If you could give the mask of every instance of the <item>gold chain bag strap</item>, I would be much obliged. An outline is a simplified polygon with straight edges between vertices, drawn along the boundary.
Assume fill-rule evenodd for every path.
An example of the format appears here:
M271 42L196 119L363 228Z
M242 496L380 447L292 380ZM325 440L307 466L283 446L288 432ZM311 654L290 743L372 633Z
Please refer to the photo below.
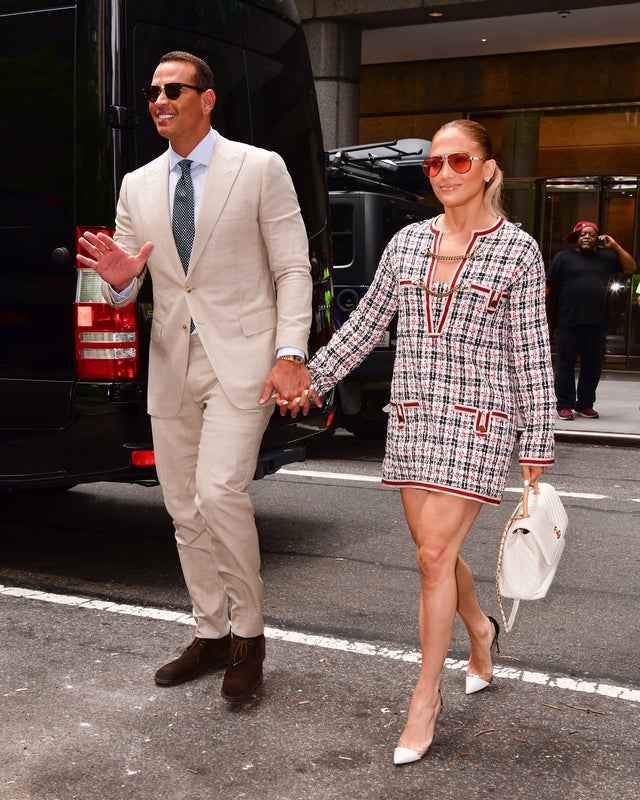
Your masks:
M568 518L557 491L549 484L539 484L536 480L532 487L526 483L520 501L505 527L500 544L496 575L496 593L506 633L512 629L520 601L539 599L545 597L553 579L564 548ZM508 621L502 602L503 597L514 599Z

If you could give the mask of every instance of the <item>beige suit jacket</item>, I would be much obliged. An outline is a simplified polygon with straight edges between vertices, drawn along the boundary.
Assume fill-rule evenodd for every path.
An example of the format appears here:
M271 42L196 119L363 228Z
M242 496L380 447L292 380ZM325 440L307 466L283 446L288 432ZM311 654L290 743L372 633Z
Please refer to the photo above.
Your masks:
M275 153L228 140L218 133L199 211L189 268L186 277L175 245L170 222L168 179L169 162L168 153L124 177L118 202L115 239L127 252L136 253L147 240L155 245L132 296L125 301L114 303L109 285L103 282L102 295L111 305L123 305L134 300L148 270L152 277L154 302L150 351L148 409L151 416L172 417L180 407L188 360L190 319L194 320L199 335L219 382L232 403L241 408L255 408L279 346L293 346L306 353L312 312L312 292L307 237L293 184L282 159Z

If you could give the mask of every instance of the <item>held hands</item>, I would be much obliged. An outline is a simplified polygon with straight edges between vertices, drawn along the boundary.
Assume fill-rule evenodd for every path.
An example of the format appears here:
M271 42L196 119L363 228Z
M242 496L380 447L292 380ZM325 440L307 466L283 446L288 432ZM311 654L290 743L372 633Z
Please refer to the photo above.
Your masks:
M294 398L290 401L285 400L278 394L275 395L275 400L280 409L280 415L284 417L289 410L291 417L295 419L301 410L304 417L308 414L312 403L318 408L322 408L322 401L313 386L309 384L309 387L303 391L301 395Z
M146 261L154 246L152 242L147 242L135 257L118 246L112 238L101 231L97 235L87 230L79 240L79 244L85 249L89 256L78 254L77 259L81 266L94 269L117 292L121 291L131 284L131 281L143 271Z
M263 393L259 401L261 405L273 398L279 407L280 415L285 416L288 410L292 418L296 417L301 410L304 417L309 413L312 402L318 407L322 407L322 401L311 384L311 377L305 365L281 360L276 362L266 380Z

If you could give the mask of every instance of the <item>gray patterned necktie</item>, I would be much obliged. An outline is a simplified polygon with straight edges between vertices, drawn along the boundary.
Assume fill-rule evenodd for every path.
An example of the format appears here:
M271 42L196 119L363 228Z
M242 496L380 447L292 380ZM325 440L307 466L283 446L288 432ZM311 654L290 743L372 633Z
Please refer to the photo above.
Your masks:
M185 159L178 162L183 173L177 182L174 195L172 225L173 233L177 249L185 274L187 273L195 233L194 210L194 193L191 175L191 160Z

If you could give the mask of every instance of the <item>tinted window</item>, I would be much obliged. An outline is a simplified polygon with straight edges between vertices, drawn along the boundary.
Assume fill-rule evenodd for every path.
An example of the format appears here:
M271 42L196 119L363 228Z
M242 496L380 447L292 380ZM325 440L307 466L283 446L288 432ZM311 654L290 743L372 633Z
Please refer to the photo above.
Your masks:
M331 203L332 238L334 261L334 268L339 269L351 265L354 259L354 211L352 205L348 204Z
M10 92L11 98L5 95L0 116L0 150L4 154L0 182L5 192L9 189L32 192L60 206L70 214L72 207L74 96L74 69L73 10L0 17L2 48L0 55L0 82Z
M5 98L0 116L0 149L4 156L0 176L0 339L0 375L13 378L34 377L69 378L74 374L73 302L76 273L73 259L56 259L53 252L64 247L72 254L75 243L73 219L74 154L74 10L68 9L41 13L0 16L2 51L0 55L0 84L9 88L10 96Z
M318 232L326 226L327 195L324 155L311 72L303 72L302 65L306 64L306 51L300 51L300 61L298 66L287 65L266 57L248 51L246 62L251 103L253 138L256 145L278 152L286 162L294 182L309 233ZM290 42L290 52L295 49ZM299 43L304 44L303 38Z

